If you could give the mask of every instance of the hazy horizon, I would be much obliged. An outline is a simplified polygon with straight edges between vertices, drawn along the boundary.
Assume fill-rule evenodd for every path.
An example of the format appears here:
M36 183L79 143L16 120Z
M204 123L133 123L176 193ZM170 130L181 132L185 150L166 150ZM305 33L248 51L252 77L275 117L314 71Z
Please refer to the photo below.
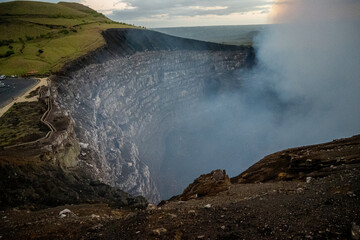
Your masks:
M182 26L166 27L162 27L148 28L151 29L155 29L172 28L189 28L206 27L219 27L236 26L253 26L270 25L275 25L271 23L265 23L263 24L237 24L221 25L207 25L191 26Z
M76 2L89 7L105 15L112 20L149 28L172 27L206 26L235 25L264 24L268 23L268 16L272 1L268 0L236 1L234 0L226 0L221 2L213 1L183 1L177 0L170 2L163 0L154 2L139 0L105 0L101 1L93 0L61 0L64 2ZM58 3L60 0L45 0L42 2ZM8 2L11 0L0 0L0 3L4 2Z

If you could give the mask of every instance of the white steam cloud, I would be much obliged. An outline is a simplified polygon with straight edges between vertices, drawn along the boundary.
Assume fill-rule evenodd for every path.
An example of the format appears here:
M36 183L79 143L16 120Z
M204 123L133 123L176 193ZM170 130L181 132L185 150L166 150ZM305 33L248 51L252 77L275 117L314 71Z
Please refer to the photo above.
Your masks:
M360 49L358 45L360 41L360 1L342 0L318 0L314 1L298 0L296 1L288 1L281 5L280 15L276 16L276 20L283 23L272 27L259 38L258 44L258 56L262 70L257 79L257 85L267 86L275 94L284 105L292 104L283 114L280 134L286 134L285 129L293 139L299 139L302 144L330 140L334 138L350 136L360 132ZM252 91L258 91L255 87Z
M360 51L358 45L360 41L360 20L359 1L327 0L308 1L304 0L282 2L276 9L281 13L275 16L275 20L280 23L272 26L257 38L256 48L259 61L258 67L250 74L244 85L242 97L240 103L244 109L253 110L248 113L249 121L256 126L259 141L252 143L258 146L262 155L288 147L312 144L331 140L337 138L352 136L360 132Z
M183 163L184 159L193 159L179 177L185 180L183 184L187 184L201 172L204 173L216 168L225 168L231 176L236 175L266 155L287 148L329 141L333 139L352 136L360 133L360 32L359 1L341 0L298 0L281 2L276 21L282 23L271 26L257 38L256 45L258 66L250 72L241 71L237 74L243 83L240 92L225 93L196 107L202 111L191 109L181 114L183 118L181 128L193 134L182 142L170 141L170 145L188 144L178 149L188 149L190 155L177 158L172 162L175 176ZM184 171L190 174L186 180L183 175Z
M176 119L164 140L165 149L161 171L165 188L160 190L163 198L167 198L179 193L200 174L219 168L226 169L230 176L236 176L266 155L287 148L326 142L337 138L348 137L360 133L360 30L359 1L341 0L287 0L276 4L276 24L269 27L257 37L255 47L257 52L258 64L251 70L242 69L225 79L219 79L219 87L210 88L204 99L181 110L176 114ZM237 86L241 84L239 88L221 88L221 83L229 83L235 81Z

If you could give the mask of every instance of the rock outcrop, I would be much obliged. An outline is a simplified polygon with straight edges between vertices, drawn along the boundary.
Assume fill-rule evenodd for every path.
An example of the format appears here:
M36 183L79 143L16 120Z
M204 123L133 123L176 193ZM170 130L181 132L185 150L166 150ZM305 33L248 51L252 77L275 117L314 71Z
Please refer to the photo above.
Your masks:
M241 81L235 73L238 69L251 67L254 63L254 53L251 47L228 46L173 37L151 31L131 29L114 29L103 32L107 43L105 47L68 66L53 82L53 92L61 109L74 120L76 135L82 147L79 162L81 168L86 172L90 173L93 178L120 188L134 195L142 195L154 202L161 200L159 190L165 195L171 196L184 187L178 184L179 178L172 179L172 175L168 170L165 147L169 133L177 122L183 111L199 104L202 100L230 89L239 88ZM181 162L170 163L176 169ZM184 176L191 180L194 176ZM205 109L196 109L197 112Z
M304 181L310 177L321 177L329 175L329 173L335 172L343 166L351 166L356 164L360 164L360 154L359 150L360 146L360 135L356 135L350 138L335 140L331 142L322 144L301 147L289 149L269 155L264 158L239 175L231 179L231 183L252 183L281 181L288 181L299 180Z
M68 116L64 116L57 106L44 94L39 101L43 102L47 101L49 107L42 119L46 119L46 123L51 125L46 136L35 141L10 146L0 149L0 209L4 209L12 207L25 207L31 209L37 209L66 204L74 204L104 202L116 207L128 207L145 208L148 202L142 197L133 197L129 194L125 192L95 180L85 171L78 168L78 164L81 144L76 139L73 122Z
M177 196L171 198L171 201L176 200L185 201L202 197L209 196L213 196L219 193L227 190L231 184L230 179L225 170L215 170L210 173L202 175L196 179L185 189L181 195ZM164 202L161 203L164 204Z

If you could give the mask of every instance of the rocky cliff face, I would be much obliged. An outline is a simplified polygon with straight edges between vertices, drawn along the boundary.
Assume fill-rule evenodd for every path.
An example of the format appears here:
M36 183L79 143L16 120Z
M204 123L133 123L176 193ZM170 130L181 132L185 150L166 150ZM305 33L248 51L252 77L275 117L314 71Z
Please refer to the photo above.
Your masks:
M75 131L81 147L80 166L94 178L118 187L135 195L143 195L155 202L160 201L160 194L169 196L184 187L177 184L180 180L172 174L182 163L176 164L169 168L166 144L185 109L191 109L197 112L206 110L199 107L202 101L220 93L240 86L241 80L233 73L239 69L251 66L254 61L254 54L251 48L227 46L177 38L150 31L140 30L110 30L103 33L107 43L106 47L68 66L64 75L57 76L53 88L57 102L66 114L72 117L75 123Z
M134 198L129 194L92 179L88 172L78 169L78 157L80 153L80 147L74 131L73 121L68 117L64 116L57 106L52 104L52 100L40 95L39 102L34 104L45 104L47 102L48 109L41 118L54 128L48 130L47 136L31 142L22 143L5 147L0 149L0 210L16 207L31 209L38 209L66 204L96 203L101 202L118 207L129 207L142 208L147 206L147 201L142 197L138 197Z

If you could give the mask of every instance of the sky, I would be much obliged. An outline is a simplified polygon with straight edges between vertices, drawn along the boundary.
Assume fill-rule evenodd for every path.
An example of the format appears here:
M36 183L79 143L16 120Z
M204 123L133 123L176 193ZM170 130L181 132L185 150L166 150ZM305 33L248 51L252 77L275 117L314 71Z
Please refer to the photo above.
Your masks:
M78 2L94 9L104 14L112 20L143 26L148 28L165 27L194 26L231 25L240 25L263 24L268 23L268 16L273 0L200 0L146 0L73 0L70 2ZM47 2L57 3L59 1L53 0L48 0ZM0 0L0 2L4 2L8 0Z

